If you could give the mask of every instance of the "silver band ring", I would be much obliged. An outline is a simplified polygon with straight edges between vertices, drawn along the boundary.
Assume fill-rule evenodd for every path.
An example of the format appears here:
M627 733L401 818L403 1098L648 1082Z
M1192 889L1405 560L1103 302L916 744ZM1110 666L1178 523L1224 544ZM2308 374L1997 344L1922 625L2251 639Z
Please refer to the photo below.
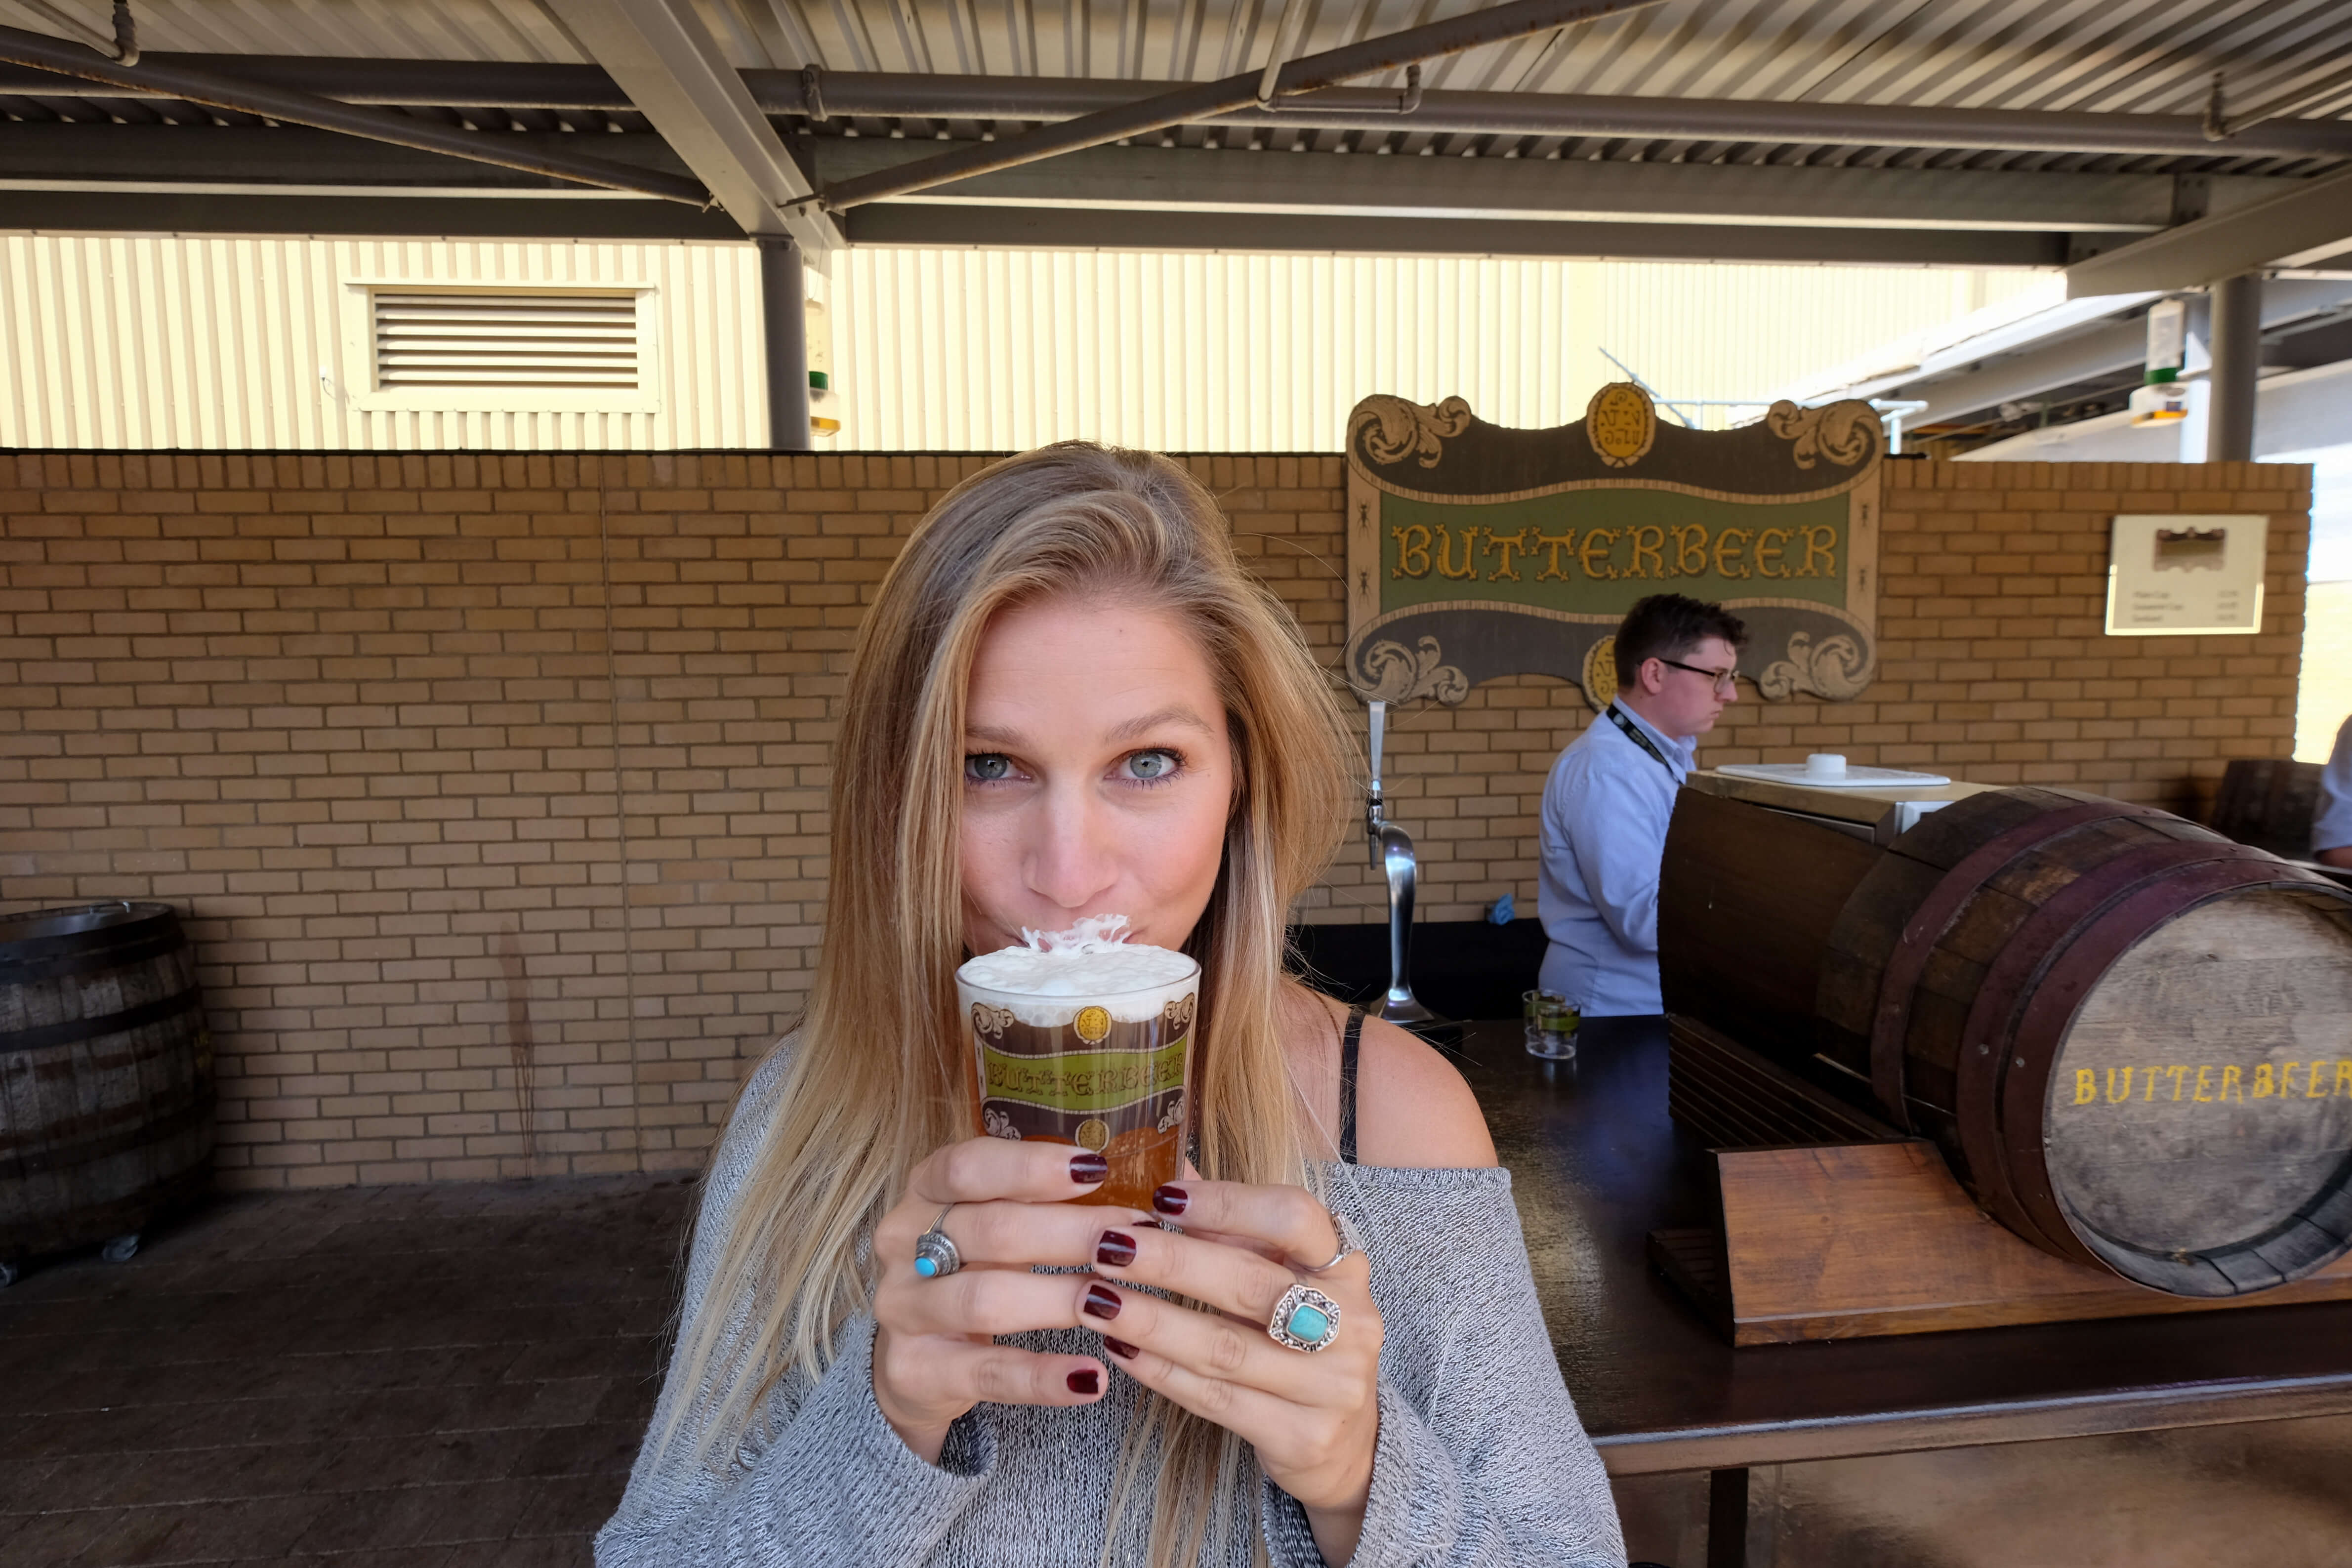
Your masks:
M1292 1285L1276 1302L1267 1328L1268 1336L1286 1347L1307 1353L1321 1352L1336 1342L1341 1313L1339 1304L1323 1292L1305 1284Z
M1315 1266L1302 1266L1303 1271L1312 1274L1322 1274L1337 1267L1351 1255L1361 1254L1364 1250L1349 1219L1343 1214L1332 1210L1331 1216L1339 1240L1339 1248L1325 1264Z
M914 1265L917 1273L924 1279L944 1278L958 1271L962 1266L960 1253L955 1244L941 1228L948 1215L956 1205L951 1202L940 1210L932 1226L917 1239Z

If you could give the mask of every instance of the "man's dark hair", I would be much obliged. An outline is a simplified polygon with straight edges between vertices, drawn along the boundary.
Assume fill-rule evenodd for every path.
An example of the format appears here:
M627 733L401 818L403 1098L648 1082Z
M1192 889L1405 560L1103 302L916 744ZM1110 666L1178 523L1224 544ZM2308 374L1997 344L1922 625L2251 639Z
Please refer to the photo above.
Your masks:
M1643 597L1630 608L1615 635L1613 655L1621 689L1636 684L1643 663L1651 658L1682 659L1707 637L1719 637L1736 649L1745 646L1745 623L1718 605L1675 594L1661 594Z

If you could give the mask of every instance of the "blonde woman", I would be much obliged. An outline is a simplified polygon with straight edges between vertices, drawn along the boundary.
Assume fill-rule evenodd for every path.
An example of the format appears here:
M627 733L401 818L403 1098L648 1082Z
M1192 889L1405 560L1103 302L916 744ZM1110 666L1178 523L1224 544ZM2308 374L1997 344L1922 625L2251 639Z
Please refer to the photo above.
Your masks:
M1560 1381L1508 1190L1473 1096L1448 1064L1402 1030L1348 1013L1283 974L1285 914L1324 868L1351 805L1352 753L1338 705L1288 614L1243 572L1212 498L1165 458L1072 443L1003 461L950 492L919 525L879 590L851 659L833 789L831 875L824 949L804 1021L751 1075L709 1168L671 1369L620 1510L595 1542L604 1566L826 1564L1618 1564L1625 1557L1605 1478ZM1132 940L1188 952L1203 968L1192 1163L1146 1211L1069 1204L1104 1178L1102 1159L1068 1146L980 1138L952 974L963 957L1109 912L1129 916ZM1341 1310L1311 1352L1273 1338L1268 1316L1286 1289L1310 1278ZM917 1243L938 1223L961 1266L918 1271Z

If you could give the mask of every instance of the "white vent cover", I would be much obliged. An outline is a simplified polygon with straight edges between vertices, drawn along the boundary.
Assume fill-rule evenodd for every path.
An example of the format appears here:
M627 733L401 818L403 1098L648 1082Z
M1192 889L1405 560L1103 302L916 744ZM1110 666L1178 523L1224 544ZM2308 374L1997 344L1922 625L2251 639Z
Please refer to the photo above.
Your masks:
M376 385L380 388L546 388L630 391L640 385L636 295L543 292L416 292L375 290L372 301Z

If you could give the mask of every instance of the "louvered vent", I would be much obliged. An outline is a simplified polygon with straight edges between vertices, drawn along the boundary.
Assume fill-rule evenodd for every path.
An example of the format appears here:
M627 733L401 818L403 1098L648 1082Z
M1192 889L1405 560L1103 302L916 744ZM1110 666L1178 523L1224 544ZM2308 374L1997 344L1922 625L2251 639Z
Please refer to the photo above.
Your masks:
M376 384L381 388L536 388L635 390L640 383L636 296L558 293L403 292L379 290L373 297Z

